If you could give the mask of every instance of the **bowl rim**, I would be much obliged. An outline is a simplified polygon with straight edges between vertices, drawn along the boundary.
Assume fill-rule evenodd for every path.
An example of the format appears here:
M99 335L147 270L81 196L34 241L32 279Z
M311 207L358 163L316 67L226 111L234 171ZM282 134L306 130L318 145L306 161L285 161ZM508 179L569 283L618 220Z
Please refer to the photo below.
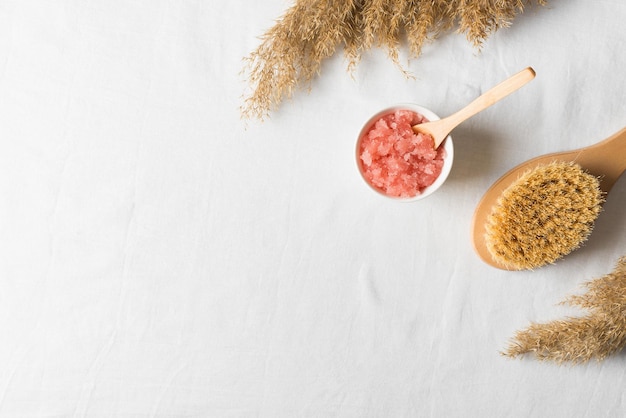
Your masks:
M444 164L441 172L433 184L427 187L418 195L411 197L400 197L387 195L381 190L373 186L364 176L362 162L360 158L360 145L364 136L371 128L375 121L384 116L399 110L410 110L419 113L431 121L439 120L440 118L435 112L421 105L413 103L400 103L387 107L379 111L370 117L363 125L358 135L355 150L355 156L357 168L361 177L367 186L377 194L385 198L402 202L412 202L421 200L431 195L440 188L447 179L452 167L454 158L454 149L452 137L449 134L440 146L444 147L446 154L444 158Z

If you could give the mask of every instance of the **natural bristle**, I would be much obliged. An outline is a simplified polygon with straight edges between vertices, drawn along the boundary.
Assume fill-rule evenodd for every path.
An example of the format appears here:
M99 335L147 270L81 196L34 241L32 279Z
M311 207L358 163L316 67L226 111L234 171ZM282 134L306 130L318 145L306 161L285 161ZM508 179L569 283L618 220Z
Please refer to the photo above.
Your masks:
M508 268L517 270L532 269L554 262L577 248L587 239L600 212L603 201L603 195L596 177L586 172L577 164L570 162L554 162L549 164L539 166L525 173L502 193L487 219L485 237L487 248L496 262Z

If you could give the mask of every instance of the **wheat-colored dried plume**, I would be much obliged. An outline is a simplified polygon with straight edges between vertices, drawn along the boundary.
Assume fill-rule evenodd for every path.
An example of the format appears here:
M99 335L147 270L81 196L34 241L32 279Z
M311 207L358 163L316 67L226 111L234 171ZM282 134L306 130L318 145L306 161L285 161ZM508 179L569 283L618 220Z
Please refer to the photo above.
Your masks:
M599 361L619 352L626 346L626 255L618 261L613 272L585 284L587 291L581 295L571 296L562 303L583 308L589 312L586 316L557 320L542 324L534 323L515 334L509 346L503 354L512 358L527 353L531 353L540 360L550 360L558 363L569 362L573 364L582 363L595 359Z
M245 98L241 109L243 117L263 119L285 99L290 98L298 87L305 86L310 87L310 83L319 73L322 61L335 53L337 49L343 47L350 69L354 68L363 52L373 47L386 49L391 59L399 65L398 54L402 39L406 39L410 57L420 56L424 43L455 26L475 45L479 46L490 34L499 28L509 26L514 17L523 11L525 5L533 0L296 0L275 25L262 36L260 45L246 58L243 73L250 85L251 91ZM534 0L536 4L544 5L546 0Z

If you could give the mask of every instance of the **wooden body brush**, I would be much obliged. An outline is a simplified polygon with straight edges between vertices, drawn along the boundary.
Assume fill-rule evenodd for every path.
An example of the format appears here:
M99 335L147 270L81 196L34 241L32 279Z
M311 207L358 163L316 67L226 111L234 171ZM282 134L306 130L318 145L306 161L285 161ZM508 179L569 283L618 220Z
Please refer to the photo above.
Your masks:
M472 238L475 250L481 259L492 266L507 270L532 269L553 262L577 248L590 234L605 197L626 168L626 127L619 132L594 145L572 151L549 154L532 159L513 168L493 184L480 201L475 211L472 223Z

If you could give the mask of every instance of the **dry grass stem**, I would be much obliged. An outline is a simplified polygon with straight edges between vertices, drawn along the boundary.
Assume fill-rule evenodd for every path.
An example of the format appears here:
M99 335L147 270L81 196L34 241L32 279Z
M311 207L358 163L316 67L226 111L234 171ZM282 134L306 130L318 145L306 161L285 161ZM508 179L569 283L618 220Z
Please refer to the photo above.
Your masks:
M573 364L584 363L592 359L600 361L613 354L620 352L626 345L626 256L620 259L612 273L586 283L586 293L570 297L563 302L586 309L589 313L585 316L552 321L544 324L535 323L523 330L516 332L504 355L514 357L531 352L537 359L554 361L558 363L569 362Z
M295 90L303 85L309 87L313 78L318 75L322 62L336 52L337 48L343 47L348 63L348 70L354 69L362 53L373 47L386 49L390 58L401 68L398 57L401 40L406 38L410 55L415 58L420 56L424 43L456 25L461 33L465 33L470 42L478 47L493 32L499 28L508 26L516 15L523 11L524 5L532 0L295 0L295 2L276 23L262 36L260 45L246 58L243 73L252 88L241 109L243 117L263 119L285 99L292 97ZM534 0L536 4L544 5L546 0Z

